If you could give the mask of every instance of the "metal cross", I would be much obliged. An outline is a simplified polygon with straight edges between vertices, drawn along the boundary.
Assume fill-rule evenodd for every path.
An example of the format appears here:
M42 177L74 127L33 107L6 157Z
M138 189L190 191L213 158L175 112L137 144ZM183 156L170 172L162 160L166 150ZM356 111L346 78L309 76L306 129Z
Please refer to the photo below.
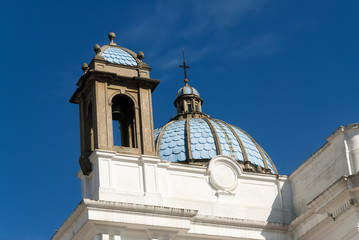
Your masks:
M188 82L187 77L187 71L186 70L190 68L190 67L186 65L185 61L184 48L183 51L183 65L178 66L184 69L185 82L187 80Z

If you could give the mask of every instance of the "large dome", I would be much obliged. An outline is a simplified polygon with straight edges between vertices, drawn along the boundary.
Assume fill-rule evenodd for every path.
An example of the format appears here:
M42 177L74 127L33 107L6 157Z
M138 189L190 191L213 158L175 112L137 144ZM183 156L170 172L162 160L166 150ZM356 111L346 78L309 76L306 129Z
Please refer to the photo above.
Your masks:
M189 85L188 82L186 69L189 68L186 64L184 59L183 65L185 78L185 85L178 90L174 104L177 110L177 115L173 117L167 124L160 128L156 129L154 134L156 149L156 154L166 160L185 164L204 165L216 156L226 156L238 162L242 167L244 171L252 171L262 173L267 173L278 174L276 168L269 156L256 142L251 136L241 129L235 126L218 119L214 119L202 112L202 106L203 101L197 90Z
M224 155L244 164L249 162L251 166L243 166L257 171L259 166L263 172L277 173L276 169L274 165L266 152L257 144L253 138L241 129L233 125L231 125L221 120L209 118L194 118L182 120L172 120L164 126L155 130L155 138L157 153L165 160L173 162L182 162L203 163L218 155Z

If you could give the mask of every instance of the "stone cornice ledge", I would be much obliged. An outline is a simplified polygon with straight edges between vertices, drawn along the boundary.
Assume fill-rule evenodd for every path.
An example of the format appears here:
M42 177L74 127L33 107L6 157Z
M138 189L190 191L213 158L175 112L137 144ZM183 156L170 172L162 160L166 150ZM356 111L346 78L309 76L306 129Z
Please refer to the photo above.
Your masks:
M161 158L160 158L156 156L145 155L141 155L139 159L140 160L145 163L157 163L161 162Z
M257 229L263 229L277 231L288 232L289 226L288 224L279 223L275 223L245 219L221 217L204 215L198 215L198 210L191 209L177 208L159 206L139 204L121 202L103 201L87 199L83 199L81 203L77 207L66 221L53 236L52 239L57 239L67 233L68 230L72 227L74 223L79 221L83 217L87 218L86 209L98 209L117 210L127 212L131 212L160 215L165 216L185 218L189 219L192 224L212 224ZM82 221L81 225L87 221Z
M83 214L85 206L83 205L83 201L81 201L79 205L76 207L72 213L59 229L58 229L52 237L51 239L58 239L66 234L66 233L71 226L77 221L79 221L79 220Z
M330 217L334 220L344 213L350 208L353 206L358 206L358 199L349 199L349 200L345 202L333 211L328 213Z
M97 157L100 157L114 159L114 160L121 159L126 159L130 161L138 161L138 160L140 157L140 155L122 154L121 152L121 154L111 150L107 150L97 149L95 151L94 150L90 156L90 159Z
M343 193L350 189L352 192L353 188L354 188L359 186L359 174L356 174L348 176L343 176L316 197L312 201L308 203L306 211L293 220L290 225L290 230L293 230L309 219L312 215L317 214L326 214L324 215L330 214L323 210L327 210L326 207L331 202ZM357 200L353 199L348 199L348 201L344 203L345 204L332 212L330 217L334 217L338 216L349 208L353 205L357 204Z
M307 205L308 208L313 208L315 212L321 212L321 209L325 207L328 203L344 192L348 187L348 182L347 184L348 176L342 176L342 177L338 179L335 183L330 186L316 197L310 202Z
M287 232L289 228L289 224L278 223L274 223L263 221L259 221L246 219L232 218L214 216L202 215L198 215L196 216L195 216L192 222L195 223L202 223L211 224L226 225L242 227L250 228L254 228L279 231Z
M337 129L328 137L326 138L327 142L323 145L305 161L296 169L290 174L290 178L292 178L300 173L303 169L307 167L310 162L312 161L326 149L331 143L334 139L336 137L346 131L349 131L353 129L358 129L359 127L359 123L355 123L345 126L341 126Z
M330 141L336 136L343 132L352 130L353 129L358 129L359 127L359 123L355 123L345 126L341 126L330 135L327 139L327 141Z
M128 203L121 202L103 201L93 200L87 199L83 199L83 202L86 207L94 207L106 209L117 210L127 211L134 212L147 213L163 215L166 215L182 217L187 217L191 218L198 214L198 210L191 209L175 208L158 206Z

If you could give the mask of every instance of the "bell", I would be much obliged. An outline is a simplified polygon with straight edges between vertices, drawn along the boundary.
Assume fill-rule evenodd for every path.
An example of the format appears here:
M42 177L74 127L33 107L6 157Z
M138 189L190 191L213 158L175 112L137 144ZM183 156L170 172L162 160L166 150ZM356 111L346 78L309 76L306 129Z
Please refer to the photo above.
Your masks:
M115 104L112 108L112 119L115 120L119 121L123 119L124 117L124 115L120 108L120 106L116 105Z

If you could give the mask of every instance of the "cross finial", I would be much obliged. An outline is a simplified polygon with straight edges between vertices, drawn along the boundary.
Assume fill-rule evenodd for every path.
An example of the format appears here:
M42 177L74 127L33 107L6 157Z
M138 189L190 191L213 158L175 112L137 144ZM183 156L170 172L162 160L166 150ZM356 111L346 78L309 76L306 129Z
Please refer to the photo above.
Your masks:
M187 85L188 82L187 73L187 69L191 68L190 67L186 65L185 61L184 48L183 49L183 65L178 66L184 69L184 75L185 79L184 80Z

